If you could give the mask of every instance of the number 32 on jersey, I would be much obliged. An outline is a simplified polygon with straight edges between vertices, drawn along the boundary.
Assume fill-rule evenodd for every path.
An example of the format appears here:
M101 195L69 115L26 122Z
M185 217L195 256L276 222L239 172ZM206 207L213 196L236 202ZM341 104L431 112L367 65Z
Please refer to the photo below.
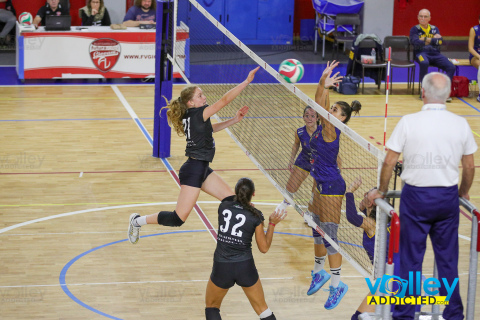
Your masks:
M231 235L233 236L240 237L242 236L242 232L241 230L237 231L239 228L245 224L246 219L245 215L241 214L236 214L235 219L237 223L233 225L232 229L231 230ZM224 222L226 223L220 226L220 231L224 233L227 233L229 229L231 220L233 215L231 211L227 209L225 209L222 213L224 217Z

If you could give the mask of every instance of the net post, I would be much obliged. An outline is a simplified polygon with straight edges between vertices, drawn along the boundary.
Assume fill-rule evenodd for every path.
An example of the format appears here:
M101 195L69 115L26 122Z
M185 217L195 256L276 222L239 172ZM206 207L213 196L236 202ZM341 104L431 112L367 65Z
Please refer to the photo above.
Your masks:
M480 249L478 246L480 243L478 239L478 226L480 217L480 213L474 205L464 198L460 198L460 205L469 211L472 215L472 227L471 234L470 255L469 272L467 301L466 314L466 320L473 320L475 313L475 306L476 290L478 262L478 253Z
M171 63L167 58L168 53L172 54L173 46L173 4L173 0L157 0L156 26L156 40L155 79L154 121L153 146L153 157L164 158L170 157L171 141L171 130L167 120L166 109L162 110L172 98L173 76L173 68Z

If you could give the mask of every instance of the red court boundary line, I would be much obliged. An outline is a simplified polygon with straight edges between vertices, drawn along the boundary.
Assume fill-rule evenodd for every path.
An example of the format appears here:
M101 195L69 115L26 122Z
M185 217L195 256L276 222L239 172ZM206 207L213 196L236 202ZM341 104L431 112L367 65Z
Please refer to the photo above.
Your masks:
M460 213L462 213L465 217L471 221L472 221L472 217L466 213L461 209L460 208Z

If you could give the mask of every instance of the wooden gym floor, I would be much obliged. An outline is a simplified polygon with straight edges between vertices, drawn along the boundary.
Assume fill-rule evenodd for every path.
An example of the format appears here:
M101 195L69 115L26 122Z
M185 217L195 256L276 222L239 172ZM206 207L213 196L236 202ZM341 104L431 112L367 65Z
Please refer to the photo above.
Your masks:
M135 113L152 136L154 85L128 86L56 86L0 87L0 116L2 136L0 144L0 170L2 190L0 204L0 319L204 319L204 292L211 270L215 241L197 214L193 210L185 225L178 229L155 226L142 227L140 242L134 246L126 241L128 218L131 212L146 214L173 209L179 189L160 159L151 158L152 149L148 140L130 116ZM269 306L279 319L349 319L368 291L364 278L345 261L342 268L343 280L350 288L340 306L330 311L323 309L328 293L322 290L310 297L306 296L313 259L311 232L296 213L291 209L288 218L277 227L272 248L266 255L260 254L254 245L254 254ZM282 198L224 131L215 134L217 153L212 166L232 187L241 176L252 177L257 187L255 202L257 207L268 216ZM350 126L372 143L383 142L385 96L370 85L364 95L356 96L364 105L360 117L352 118ZM395 95L390 95L387 138L402 115L418 111L423 106L417 95L411 96L399 85L395 85ZM235 286L227 295L220 311L224 319L258 319L241 289ZM462 298L466 305L471 221L462 214L460 220L460 282ZM480 145L480 106L473 97L461 100L457 99L447 106L449 110L466 117ZM172 134L172 157L167 159L175 171L184 161L184 139ZM217 201L202 193L198 204L216 230L217 226ZM474 204L480 206L480 175L478 171L470 195ZM430 246L423 266L426 276L432 272L433 257ZM300 89L313 97L315 85L298 85ZM174 86L174 97L178 96L181 86ZM350 96L342 96L342 100L350 101ZM480 159L477 151L476 158L478 167ZM125 105L131 106L130 115ZM478 293L475 304L480 304Z

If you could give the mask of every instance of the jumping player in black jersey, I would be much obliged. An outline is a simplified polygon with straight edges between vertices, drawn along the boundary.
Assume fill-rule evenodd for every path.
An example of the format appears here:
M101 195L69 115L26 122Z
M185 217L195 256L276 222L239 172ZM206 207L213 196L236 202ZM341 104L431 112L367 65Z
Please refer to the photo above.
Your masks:
M214 261L211 275L206 290L206 307L205 312L207 320L221 320L220 307L223 300L229 289L236 284L241 286L255 311L262 320L276 320L275 316L266 304L262 285L253 259L251 242L254 235L259 249L262 253L266 253L269 249L272 242L275 225L284 219L286 215L285 211L276 211L270 215L268 228L266 234L264 233L263 214L250 203L255 191L254 183L248 178L240 178L235 187L235 195L224 199L218 208L218 219L219 225L217 246L214 255Z
M179 98L172 100L168 108L167 115L169 121L179 136L185 135L187 144L185 154L188 158L179 170L179 177L181 188L174 212L164 211L146 216L141 216L136 213L131 214L129 221L128 234L129 241L133 244L138 243L140 227L146 224L157 224L174 227L179 227L186 221L197 200L201 190L220 200L233 195L233 192L223 179L209 167L209 163L213 161L215 150L215 145L212 133L222 130L242 120L247 113L249 108L245 106L238 111L235 117L219 123L211 124L210 117L216 113L237 97L253 79L259 67L249 72L247 79L229 91L219 100L211 105L207 105L207 99L200 87L196 86L189 86L183 89Z

